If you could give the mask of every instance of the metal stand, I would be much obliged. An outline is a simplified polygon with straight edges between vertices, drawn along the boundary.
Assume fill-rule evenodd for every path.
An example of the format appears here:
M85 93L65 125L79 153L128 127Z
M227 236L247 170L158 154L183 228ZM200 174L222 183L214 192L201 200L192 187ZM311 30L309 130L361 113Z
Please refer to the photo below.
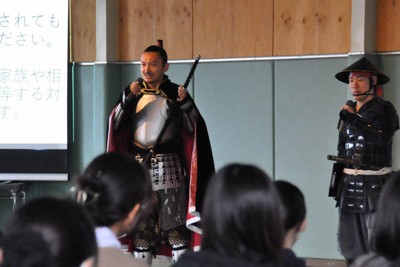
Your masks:
M24 183L0 183L0 198L8 198L12 199L13 207L13 213L14 213L17 207L17 200L18 198L22 200L22 204L25 204L26 198L26 194L25 187Z

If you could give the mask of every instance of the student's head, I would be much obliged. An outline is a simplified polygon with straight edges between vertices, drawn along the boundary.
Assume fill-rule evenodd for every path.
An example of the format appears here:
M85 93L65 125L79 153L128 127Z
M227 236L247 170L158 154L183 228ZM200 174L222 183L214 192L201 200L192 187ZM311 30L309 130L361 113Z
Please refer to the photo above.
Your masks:
M280 180L275 182L275 185L277 189L284 207L284 225L285 233L291 229L295 229L300 230L304 221L306 217L306 208L304 196L298 187L289 182Z
M35 231L22 229L18 231L7 233L2 239L0 243L0 267L57 267L54 255L51 253L49 244L44 240L41 234Z
M230 164L218 171L211 179L206 192L203 208L203 215L202 224L203 234L202 249L207 250L211 250L224 255L245 259L255 262L269 261L278 259L281 252L283 241L283 230L281 216L281 205L275 188L273 183L266 173L254 166L241 164Z
M297 234L305 230L306 222L306 208L304 196L298 187L291 183L286 181L278 181L274 182L280 196L284 209L284 227L286 236L285 243L285 247L289 248L294 245L297 238Z
M93 266L97 252L96 241L93 226L81 206L69 200L64 200L51 197L42 197L28 201L25 205L20 207L7 224L5 232L5 236L9 233L16 233L20 231L32 231L38 233L49 246L52 255L54 256L57 267L66 267Z
M384 186L378 202L378 206L376 214L375 223L373 227L372 242L375 248L376 252L384 256L390 260L399 260L400 256L400 192L400 172L396 172L392 177Z
M84 171L82 175L78 176L75 181L76 199L79 203L83 204L93 219L96 226L111 226L117 222L125 219L135 206L139 206L141 211L147 203L148 205L152 194L152 186L148 171L143 165L139 163L131 156L125 154L113 152L100 155L91 162Z

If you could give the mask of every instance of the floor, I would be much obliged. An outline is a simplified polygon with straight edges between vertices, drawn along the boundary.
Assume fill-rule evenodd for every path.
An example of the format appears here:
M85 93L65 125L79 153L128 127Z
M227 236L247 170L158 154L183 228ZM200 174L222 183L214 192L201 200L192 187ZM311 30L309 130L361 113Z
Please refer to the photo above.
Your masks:
M346 264L344 260L316 259L306 259L306 263L307 267L346 267ZM158 256L157 258L153 259L152 266L153 267L167 267L171 265L171 261L170 257L168 257Z
M151 267L167 267L171 265L171 259L170 257L156 256L158 257L154 258L153 259Z
M307 267L346 267L346 263L345 260L338 260L320 259L306 259L306 263Z

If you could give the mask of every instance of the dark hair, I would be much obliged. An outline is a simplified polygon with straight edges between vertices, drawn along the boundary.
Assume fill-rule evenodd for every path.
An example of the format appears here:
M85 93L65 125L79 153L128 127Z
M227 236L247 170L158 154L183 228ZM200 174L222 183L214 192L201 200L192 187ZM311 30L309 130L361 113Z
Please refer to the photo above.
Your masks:
M168 57L167 52L161 47L156 45L152 45L148 47L142 52L154 52L159 53L160 56L162 60L164 66L168 61Z
M232 257L245 259L254 262L268 262L278 260L281 254L283 243L283 231L281 215L281 205L274 184L265 172L255 166L238 164L231 164L226 166L214 174L207 188L203 208L204 212L202 222L203 234L202 249L214 251L220 254Z
M275 184L281 199L284 209L284 228L286 232L293 228L299 228L304 220L306 215L306 209L304 196L298 187L286 181L276 181Z
M69 200L64 200L51 197L40 197L32 200L19 208L7 224L5 234L24 230L28 230L40 233L43 238L49 246L52 254L55 258L57 267L79 267L83 261L97 254L96 240L93 226L81 206Z
M374 226L373 227L372 242L377 253L382 255L392 261L400 258L400 192L400 172L396 172L384 186L379 199Z
M45 241L40 233L29 230L21 229L18 231L9 233L3 237L0 247L2 247L3 253L3 260L0 265L2 267L56 267L55 262L55 257L51 253L49 244Z
M92 217L96 226L110 226L126 217L135 205L139 203L145 205L151 196L152 192L152 187L148 170L141 164L135 160L132 156L116 152L102 154L95 158L87 167L82 175L77 177L76 181L76 190L87 195L83 204Z

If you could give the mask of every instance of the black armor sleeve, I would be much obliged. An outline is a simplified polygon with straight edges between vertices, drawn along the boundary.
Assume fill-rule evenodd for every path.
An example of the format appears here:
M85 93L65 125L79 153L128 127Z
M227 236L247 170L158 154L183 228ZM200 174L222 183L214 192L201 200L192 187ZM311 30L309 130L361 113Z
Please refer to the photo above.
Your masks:
M388 101L378 100L378 101L362 112L357 114L348 112L347 110L342 110L340 113L340 118L347 123L356 128L369 138L379 146L386 146L393 136L395 131L399 129L399 119L396 111L392 104Z

